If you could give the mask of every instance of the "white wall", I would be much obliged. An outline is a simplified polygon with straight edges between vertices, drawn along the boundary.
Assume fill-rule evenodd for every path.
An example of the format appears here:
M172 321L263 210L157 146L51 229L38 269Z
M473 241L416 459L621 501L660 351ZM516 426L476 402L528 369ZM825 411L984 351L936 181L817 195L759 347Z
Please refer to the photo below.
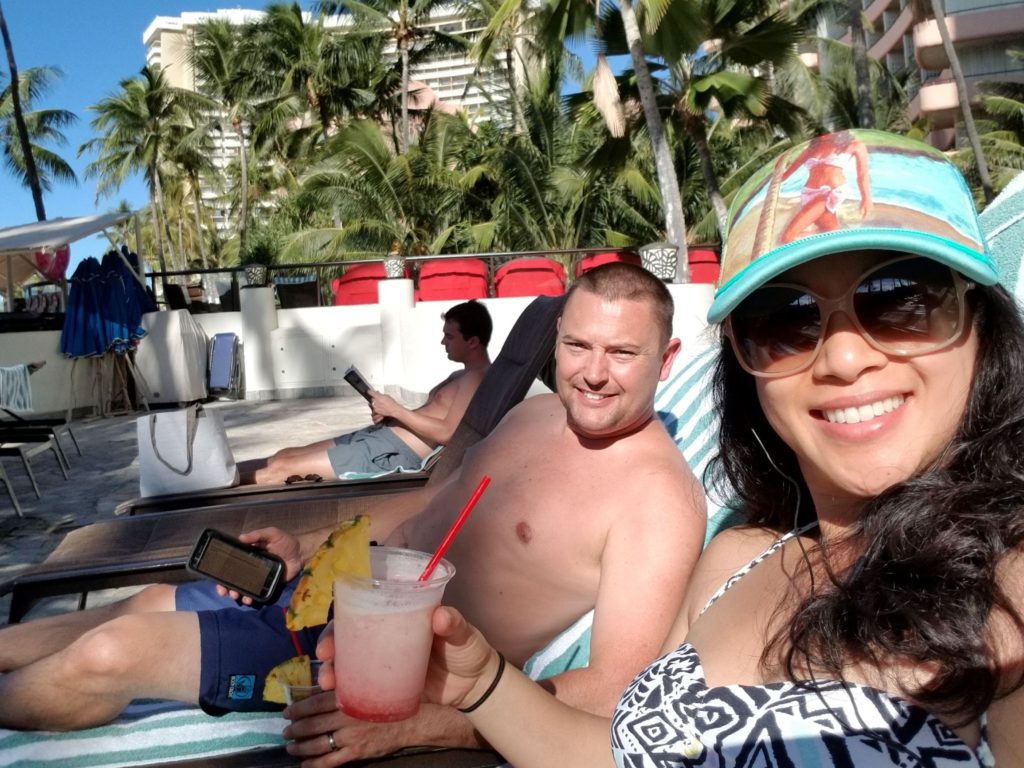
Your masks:
M346 306L277 310L277 329L270 333L276 393L279 397L297 396L312 390L348 391L340 378L348 364L357 366L376 388L412 398L423 394L459 366L447 360L441 345L442 313L459 301L421 302L406 307L400 298L398 307L389 307L383 296L381 305ZM701 334L706 326L705 317L714 291L710 284L669 285L676 307L673 334L682 339L684 351L702 343ZM492 357L496 356L515 322L532 297L482 299L492 317L494 332L489 347ZM379 318L390 311L397 313L399 338L391 338L380 332ZM387 353L393 346L399 349L398 359ZM249 390L247 397L257 397ZM394 284L409 281L387 281Z
M348 365L356 365L375 387L414 402L458 366L447 360L441 345L442 313L458 301L422 302L409 306L401 297L383 304L275 310L256 292L243 302L243 312L199 314L191 316L211 340L216 333L236 333L243 344L247 399L268 399L353 393L341 377ZM59 331L0 335L0 366L45 359L51 364L32 377L39 411L57 411L66 408L71 393L69 384L70 362L59 357ZM674 334L683 340L683 352L706 342L704 319L714 288L704 284L668 285L675 302ZM517 318L533 298L483 299L494 321L494 333L489 347L492 357L496 356ZM89 377L76 373L75 388L77 405L89 404ZM390 312L397 321L383 326L397 328L397 338L383 337L381 319ZM161 355L160 364L173 365L181 363Z
M91 407L97 403L97 395L93 393L97 383L96 375L100 370L100 366L105 366L109 378L111 361L106 359L73 361L66 358L60 353L60 331L34 331L28 332L0 334L0 366L12 366L45 360L46 366L30 376L35 415L64 415L70 404L77 412Z

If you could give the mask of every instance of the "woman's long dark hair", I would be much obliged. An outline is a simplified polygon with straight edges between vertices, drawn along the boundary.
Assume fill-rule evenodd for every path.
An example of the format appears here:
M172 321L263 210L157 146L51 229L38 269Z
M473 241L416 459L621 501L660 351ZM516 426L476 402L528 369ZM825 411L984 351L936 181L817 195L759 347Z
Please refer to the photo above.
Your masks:
M862 660L878 662L893 658L925 666L934 676L925 685L900 691L932 711L965 723L978 717L996 697L1021 686L1022 680L998 671L988 622L994 612L1003 612L1022 631L1024 624L996 582L996 568L1002 557L1024 541L1024 326L1013 299L1000 287L977 287L968 294L979 344L971 393L956 435L935 465L867 502L857 527L836 547L852 547L857 556L852 567L830 574L830 584L813 590L765 652L780 648L790 678L805 679L807 668L824 669L839 679L846 662ZM800 521L813 520L813 507L794 454L771 429L759 405L752 376L741 370L728 344L724 343L715 378L716 401L722 415L721 450L707 476L723 470L741 500L750 523L781 531L793 528L797 499L801 499Z

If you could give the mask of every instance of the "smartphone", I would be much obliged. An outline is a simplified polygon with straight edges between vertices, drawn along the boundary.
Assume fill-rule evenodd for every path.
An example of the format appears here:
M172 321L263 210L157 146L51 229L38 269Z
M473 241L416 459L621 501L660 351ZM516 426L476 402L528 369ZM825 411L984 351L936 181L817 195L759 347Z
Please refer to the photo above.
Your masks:
M206 529L199 537L187 563L187 570L214 581L251 598L254 602L267 603L276 599L284 585L284 562L274 555L214 529Z
M350 366L343 375L342 377L368 401L372 401L372 396L370 392L371 388L366 380L355 366Z

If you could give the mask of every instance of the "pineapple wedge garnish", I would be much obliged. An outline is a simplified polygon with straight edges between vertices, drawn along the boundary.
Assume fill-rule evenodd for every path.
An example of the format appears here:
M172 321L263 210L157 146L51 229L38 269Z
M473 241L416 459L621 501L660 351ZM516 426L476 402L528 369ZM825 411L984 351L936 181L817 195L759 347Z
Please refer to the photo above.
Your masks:
M333 584L336 578L343 574L366 577L371 576L369 549L369 517L361 515L341 524L320 547L306 565L286 612L286 624L289 630L297 630L326 623L332 600Z
M310 656L302 655L287 660L274 667L267 675L263 691L263 700L280 704L287 704L288 700L285 694L284 685L297 686L310 686L312 682Z

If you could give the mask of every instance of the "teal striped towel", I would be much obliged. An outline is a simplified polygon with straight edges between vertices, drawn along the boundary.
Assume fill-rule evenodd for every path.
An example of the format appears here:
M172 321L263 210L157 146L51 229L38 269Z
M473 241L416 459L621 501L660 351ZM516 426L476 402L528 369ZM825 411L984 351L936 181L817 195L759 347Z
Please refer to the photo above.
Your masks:
M1023 306L1021 294L1024 290L1024 282L1021 278L1021 271L1024 267L1022 260L1024 253L1024 171L1015 177L986 208L979 216L980 221L990 248L997 263L1000 275L1000 281L1010 293L1014 294Z
M286 722L278 713L232 713L219 718L208 715L197 708L175 702L141 700L134 703L113 722L105 726L73 732L31 732L0 730L0 766L16 766L20 768L89 768L121 766L143 766L175 760L196 759L281 746L286 743L281 734Z
M33 411L33 406L32 392L30 383L28 366L23 364L12 366L0 367L0 407L8 408L14 411Z

